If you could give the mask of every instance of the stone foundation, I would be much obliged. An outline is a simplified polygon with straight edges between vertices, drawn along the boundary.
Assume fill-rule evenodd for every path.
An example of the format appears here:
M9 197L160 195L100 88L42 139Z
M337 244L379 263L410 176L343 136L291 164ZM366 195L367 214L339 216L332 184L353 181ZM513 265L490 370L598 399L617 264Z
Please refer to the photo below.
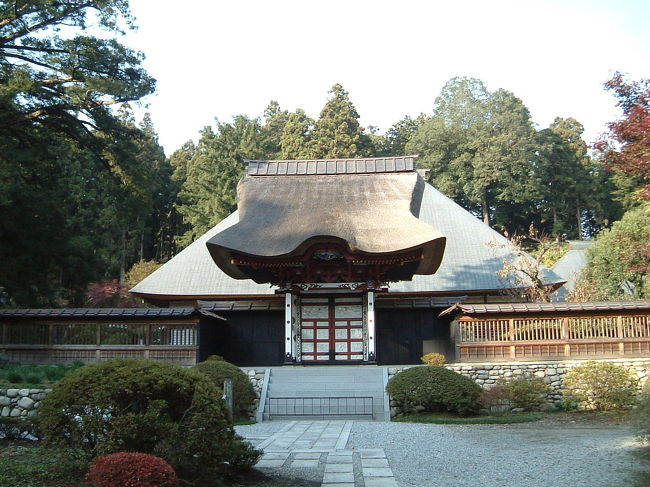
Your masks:
M444 367L469 377L482 387L487 389L501 380L523 376L527 376L541 378L551 388L547 398L547 407L556 407L562 402L563 380L568 370L577 365L584 364L584 360L570 360L566 361L530 362L531 363L517 362L493 363L459 363L445 364ZM639 389L643 387L650 376L650 359L605 359L598 362L610 362L622 365L634 372L639 380ZM414 366L397 366L388 368L389 379L400 372ZM402 414L398 404L391 400L391 417Z
M43 400L52 389L0 389L0 416L5 417L30 417L35 416L42 400Z
M258 408L262 390L264 383L265 369L241 368L243 372L247 375L255 391L256 398L254 402L249 411L249 415L251 419L255 419Z

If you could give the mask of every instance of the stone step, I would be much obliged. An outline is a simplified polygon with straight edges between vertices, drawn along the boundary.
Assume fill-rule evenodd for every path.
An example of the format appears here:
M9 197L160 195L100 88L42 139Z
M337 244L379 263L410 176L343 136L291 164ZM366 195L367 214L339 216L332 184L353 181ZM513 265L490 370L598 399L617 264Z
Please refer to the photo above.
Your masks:
M267 394L267 398L298 398L296 402L289 400L289 405L284 407L274 403L275 412L290 414L296 410L300 411L304 410L305 414L290 415L295 418L342 419L347 418L364 419L385 419L384 371L382 367L370 366L291 366L271 369ZM372 397L372 406L367 402L363 403L351 402L345 403L344 399L326 402L326 398L360 398L363 397ZM318 399L303 404L299 398L323 398L323 406L319 405ZM338 414L327 414L336 412L346 415L342 417ZM276 417L290 418L281 414Z

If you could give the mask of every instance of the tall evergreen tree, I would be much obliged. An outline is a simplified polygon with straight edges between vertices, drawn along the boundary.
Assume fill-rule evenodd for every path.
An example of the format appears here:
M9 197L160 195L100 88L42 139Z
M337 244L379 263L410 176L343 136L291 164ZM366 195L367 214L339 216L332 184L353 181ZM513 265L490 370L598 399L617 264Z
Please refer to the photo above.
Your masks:
M390 156L397 156L406 155L406 145L422 125L427 121L427 116L422 113L414 119L407 115L401 120L397 122L388 129L385 136L386 142L385 151L385 155Z
M236 185L244 173L245 165L244 158L257 159L265 158L266 139L262 131L262 127L258 119L252 119L238 114L231 123L217 123L217 132L208 127L203 130L194 155L188 165L186 179L179 194L178 211L183 215L185 223L190 227L179 240L182 245L186 246L236 209Z
M519 208L532 198L533 187L531 183L532 173L531 154L534 132L529 112L522 102L510 92L501 89L491 94L479 79L468 78L453 78L445 86L436 100L433 116L422 125L406 145L406 152L420 154L422 164L432 170L428 177L440 189L469 210L481 215L485 223L504 227L510 231L518 230L522 222L513 222L513 217Z
M363 156L367 154L366 142L363 137L363 130L359 123L359 116L349 97L349 93L339 84L335 84L330 91L331 97L326 103L320 114L320 118L315 125L313 137L314 149L314 157L321 158L347 158Z
M596 167L587 152L587 144L582 140L583 126L573 118L564 119L559 117L547 128L537 133L535 165L541 200L542 223L549 222L546 226L549 232L556 235L565 235L571 238L581 238L584 234L583 223L585 210L593 209L596 204L596 181L593 175Z
M283 159L305 159L314 157L313 142L312 138L314 125L314 120L307 116L302 109L298 109L290 114L289 114L287 122L284 127L280 141L281 150L280 157Z
M284 130L289 118L289 112L282 109L277 101L271 101L264 112L262 132L266 139L264 150L268 159L276 159L282 157L281 140Z

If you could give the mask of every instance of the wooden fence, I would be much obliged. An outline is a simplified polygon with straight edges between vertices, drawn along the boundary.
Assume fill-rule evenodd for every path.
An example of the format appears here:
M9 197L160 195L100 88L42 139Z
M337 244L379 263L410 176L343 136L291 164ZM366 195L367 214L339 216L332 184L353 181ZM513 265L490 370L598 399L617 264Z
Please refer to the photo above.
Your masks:
M102 361L114 358L150 358L182 365L195 365L198 345L198 329L196 323L106 322L31 322L25 323L13 322L0 324L0 352L13 362L26 363L49 364L70 363L78 360L88 363Z
M612 315L608 316L525 317L491 319L463 317L457 323L455 338L459 361L487 361L583 358L602 358L650 356L650 315Z

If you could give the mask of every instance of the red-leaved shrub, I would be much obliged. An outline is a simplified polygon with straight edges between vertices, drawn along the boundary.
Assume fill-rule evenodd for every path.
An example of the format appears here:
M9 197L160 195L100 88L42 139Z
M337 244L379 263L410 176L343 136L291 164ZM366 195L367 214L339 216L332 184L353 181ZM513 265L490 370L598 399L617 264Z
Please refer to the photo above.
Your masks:
M89 471L84 480L84 484L93 487L178 487L179 483L174 469L163 459L149 454L128 452L120 452L96 458L92 463Z

